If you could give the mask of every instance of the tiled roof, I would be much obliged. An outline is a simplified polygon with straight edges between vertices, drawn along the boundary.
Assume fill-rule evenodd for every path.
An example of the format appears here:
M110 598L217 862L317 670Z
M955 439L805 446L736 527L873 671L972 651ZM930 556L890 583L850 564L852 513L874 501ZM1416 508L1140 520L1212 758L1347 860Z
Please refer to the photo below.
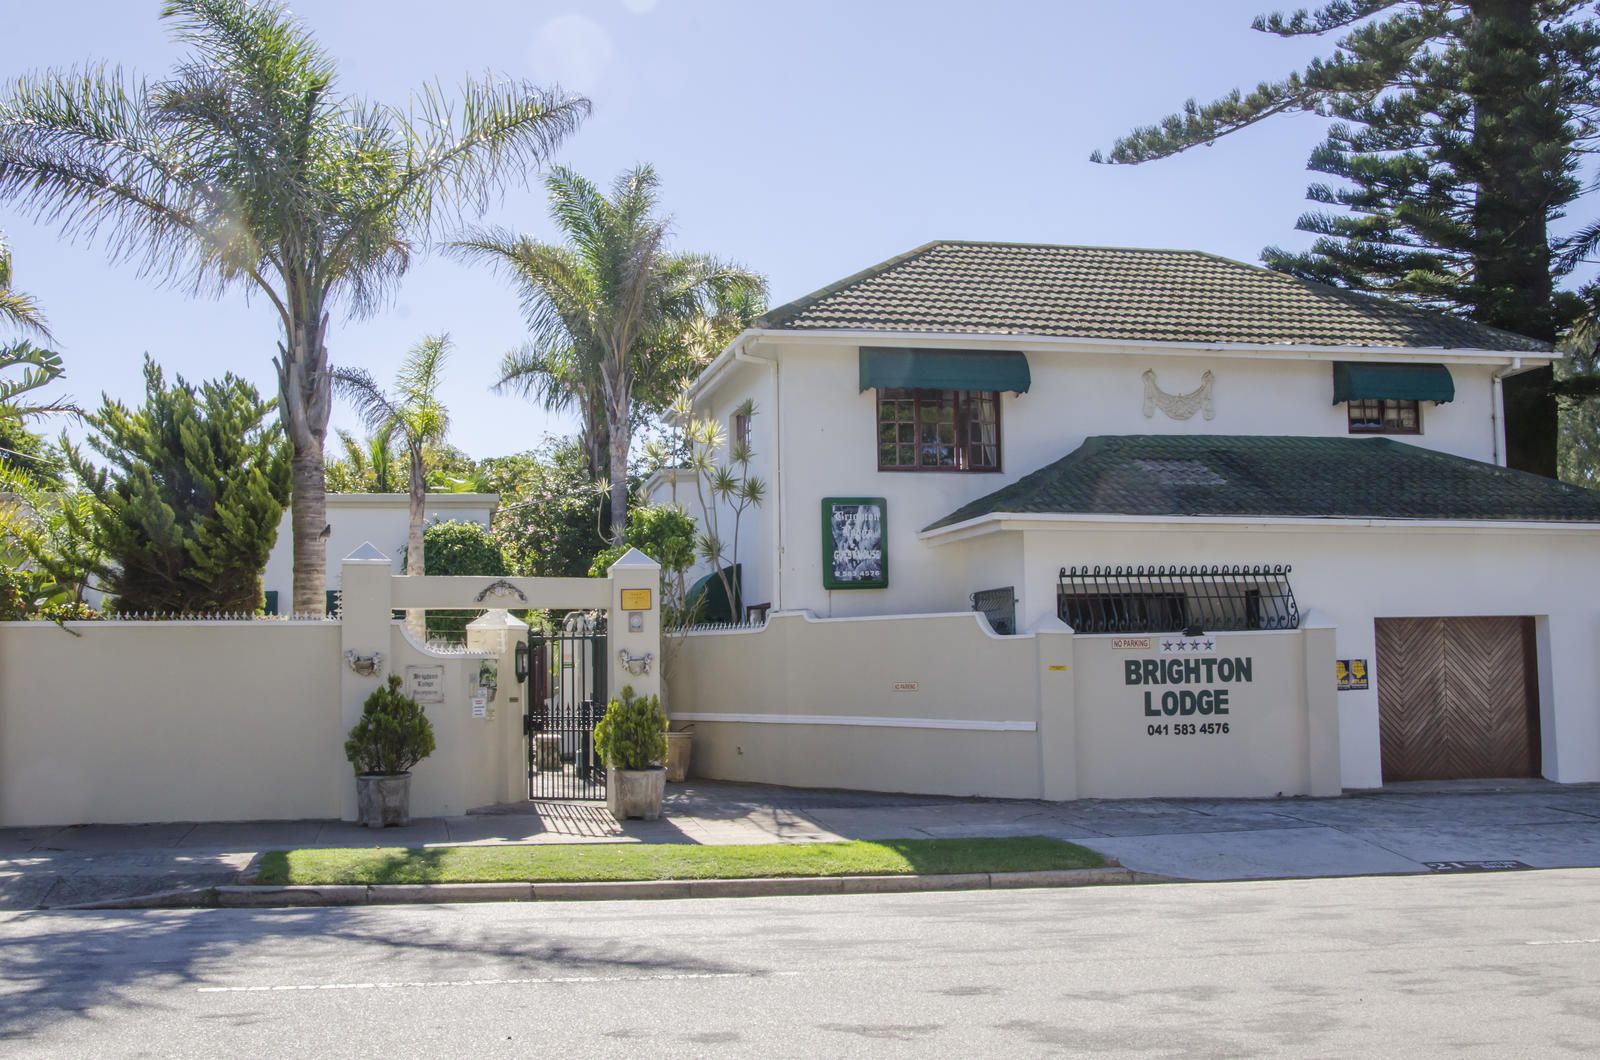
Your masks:
M1600 492L1383 438L1165 435L1092 436L1070 455L957 510L926 529L937 529L993 513L1414 519L1600 523Z
M929 244L769 312L755 327L797 330L851 330L1068 337L1161 342L1243 343L1547 352L1543 343L1465 320L1343 290L1196 251L1184 251L944 241Z

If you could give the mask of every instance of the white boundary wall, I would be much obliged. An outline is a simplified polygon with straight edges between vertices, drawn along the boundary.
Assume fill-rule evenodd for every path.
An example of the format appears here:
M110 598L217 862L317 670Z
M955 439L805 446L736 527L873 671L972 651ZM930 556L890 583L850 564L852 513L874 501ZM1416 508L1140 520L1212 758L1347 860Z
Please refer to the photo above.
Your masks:
M635 551L621 558L605 579L510 579L394 576L390 559L369 546L343 564L341 620L223 620L0 623L0 827L111 823L356 817L355 780L342 748L367 696L392 672L404 675L408 666L442 666L444 702L424 706L435 730L436 752L413 769L412 816L461 814L474 807L528 797L522 692L514 677L515 622L470 639L482 650L440 653L414 643L391 611L408 606L449 609L536 607L608 609L612 616L610 689L630 683L641 696L659 692L659 566ZM652 605L634 630L620 606L623 589L651 589ZM498 677L495 693L480 717L471 700L481 665L492 660ZM620 650L654 659L650 673L628 673L617 656ZM348 655L382 658L374 672L358 673Z
M350 783L338 713L339 626L332 622L72 622L65 629L43 622L0 623L0 826L331 817L339 814L341 787Z
M668 678L672 720L695 725L694 773L709 778L868 790L1062 800L1089 797L1335 795L1340 792L1338 710L1333 683L1333 630L1310 624L1296 631L1215 635L1201 658L1249 659L1249 680L1228 682L1228 714L1160 714L1163 694L1214 690L1220 681L1128 685L1127 663L1160 658L1159 635L1144 651L1117 647L1110 637L1079 637L1053 619L1034 634L1000 637L974 613L820 619L803 612L783 612L759 628L691 632L675 654ZM1154 692L1152 717L1143 703L1144 692ZM1227 721L1227 732L1200 727Z

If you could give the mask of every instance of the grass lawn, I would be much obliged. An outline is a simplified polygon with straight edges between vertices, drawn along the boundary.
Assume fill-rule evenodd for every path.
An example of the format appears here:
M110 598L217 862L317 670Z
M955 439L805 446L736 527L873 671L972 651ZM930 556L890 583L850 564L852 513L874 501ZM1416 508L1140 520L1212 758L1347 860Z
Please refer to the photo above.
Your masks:
M934 874L1088 868L1105 864L1100 854L1055 838L1025 837L869 841L719 846L676 844L565 844L423 848L302 849L263 854L256 882L263 884L405 884L459 882L562 882Z

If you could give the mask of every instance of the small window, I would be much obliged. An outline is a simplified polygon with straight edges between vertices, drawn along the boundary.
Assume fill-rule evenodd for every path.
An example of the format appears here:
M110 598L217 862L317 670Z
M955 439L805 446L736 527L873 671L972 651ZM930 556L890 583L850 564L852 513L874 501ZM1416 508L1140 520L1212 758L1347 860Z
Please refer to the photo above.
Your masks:
M732 418L729 439L730 451L741 445L748 449L751 443L751 427L752 417L745 413L735 413Z
M1421 421L1420 404L1417 400L1359 399L1347 402L1349 433L1396 434L1421 434Z
M878 465L880 470L927 471L1001 471L1001 453L998 392L907 389L882 389L878 391Z

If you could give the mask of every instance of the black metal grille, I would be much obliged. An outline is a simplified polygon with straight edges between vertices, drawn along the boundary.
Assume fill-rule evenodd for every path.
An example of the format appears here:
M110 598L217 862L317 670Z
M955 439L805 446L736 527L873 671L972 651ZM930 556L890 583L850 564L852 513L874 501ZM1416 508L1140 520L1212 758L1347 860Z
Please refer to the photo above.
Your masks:
M1009 635L1016 632L1015 613L1016 597L1012 585L1001 588L981 590L971 594L971 598L973 610L984 614L994 632L1003 635Z
M606 774L594 745L594 728L605 712L607 664L605 619L574 622L560 632L531 632L528 645L527 702L525 724L528 742L529 798L581 800L604 799L606 792Z
M1121 633L1178 632L1191 628L1211 632L1298 629L1300 615L1289 580L1290 566L1106 566L1061 567L1058 588L1058 616L1078 633Z

